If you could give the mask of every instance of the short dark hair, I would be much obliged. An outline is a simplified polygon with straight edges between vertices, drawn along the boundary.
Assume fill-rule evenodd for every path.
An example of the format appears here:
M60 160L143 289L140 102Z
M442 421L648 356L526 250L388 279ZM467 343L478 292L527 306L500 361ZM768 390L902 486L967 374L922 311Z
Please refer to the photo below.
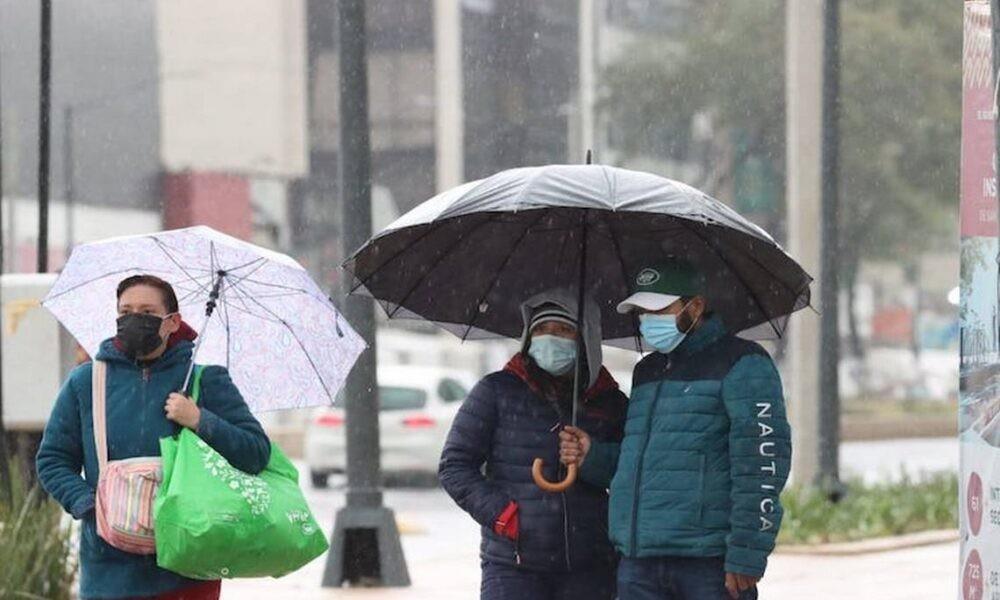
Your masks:
M128 277L120 282L117 289L117 299L119 300L128 289L138 286L143 285L155 288L160 291L161 296L169 314L179 312L179 305L177 297L174 290L170 284L161 278L151 275L142 274Z

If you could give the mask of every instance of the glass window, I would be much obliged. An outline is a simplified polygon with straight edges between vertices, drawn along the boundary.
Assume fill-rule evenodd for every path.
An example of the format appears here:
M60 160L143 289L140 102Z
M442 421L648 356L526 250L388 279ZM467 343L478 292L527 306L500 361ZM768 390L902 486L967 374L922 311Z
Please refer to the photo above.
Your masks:
M464 400L468 393L467 389L460 383L453 379L443 379L440 384L438 390L438 394L444 403L449 403L458 402Z
M379 391L380 411L391 411L414 410L424 408L427 403L427 395L425 391L417 388L380 386Z

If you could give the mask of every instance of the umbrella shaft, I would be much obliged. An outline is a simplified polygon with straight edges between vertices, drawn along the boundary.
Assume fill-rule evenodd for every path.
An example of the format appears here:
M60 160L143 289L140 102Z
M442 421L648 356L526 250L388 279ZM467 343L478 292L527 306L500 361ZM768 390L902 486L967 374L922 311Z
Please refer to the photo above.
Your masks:
M580 390L583 377L583 360L586 355L586 347L584 333L585 324L584 317L584 307L586 276L587 230L587 212L584 210L581 222L581 246L577 311L577 359L575 371L572 412L572 426L576 428L578 417L578 407L580 400ZM591 364L588 368L594 368Z
M225 272L220 270L212 291L206 304L206 317L198 334L190 363L187 370L184 382L181 389L181 393L186 394L188 390L193 372L197 355L204 339L204 335L216 306L216 302L220 294L220 290L223 279L225 276Z

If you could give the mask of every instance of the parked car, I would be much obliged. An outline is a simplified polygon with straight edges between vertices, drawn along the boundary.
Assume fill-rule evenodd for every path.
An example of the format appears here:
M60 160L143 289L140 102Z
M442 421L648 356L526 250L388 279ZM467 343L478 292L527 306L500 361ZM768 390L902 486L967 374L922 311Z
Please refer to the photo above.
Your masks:
M444 442L454 417L475 381L474 377L466 372L439 368L411 366L380 367L378 374L380 409L379 419L382 471L430 474L436 472ZM319 408L314 412L306 429L305 456L314 487L326 487L329 475L344 472L346 468L346 429L348 425L341 395L332 407Z

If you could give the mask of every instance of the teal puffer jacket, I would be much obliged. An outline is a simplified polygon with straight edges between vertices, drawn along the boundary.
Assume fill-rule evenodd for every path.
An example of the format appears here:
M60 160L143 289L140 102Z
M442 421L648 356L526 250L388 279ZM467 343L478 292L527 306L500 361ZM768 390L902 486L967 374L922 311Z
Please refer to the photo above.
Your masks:
M725 557L726 572L762 577L783 516L779 496L788 476L791 458L791 431L787 421L780 378L772 360L760 345L728 335L720 319L709 319L670 354L652 353L636 366L622 443L594 443L580 472L585 481L610 487L609 525L611 538L621 555L637 558L672 556L693 557Z

